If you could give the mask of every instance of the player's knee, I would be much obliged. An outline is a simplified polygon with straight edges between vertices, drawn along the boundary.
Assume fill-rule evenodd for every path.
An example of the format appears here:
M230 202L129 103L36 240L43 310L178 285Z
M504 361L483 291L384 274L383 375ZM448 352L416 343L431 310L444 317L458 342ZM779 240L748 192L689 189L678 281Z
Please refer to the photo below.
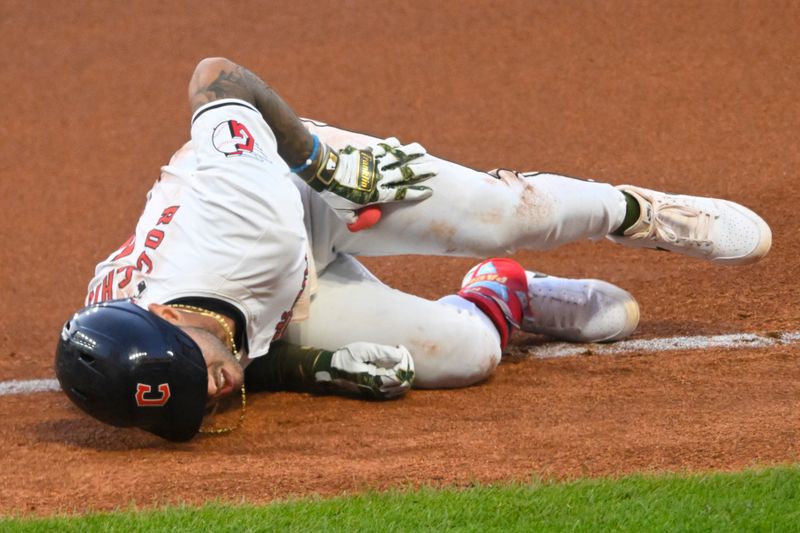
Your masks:
M490 377L500 362L501 352L497 338L483 328L475 328L457 338L452 338L443 344L426 343L420 346L409 347L415 360L416 376L414 384L415 388L453 388L469 386L480 382Z
M415 388L429 389L465 387L479 383L490 377L493 373L500 359L499 349L497 353L491 353L473 354L466 357L453 357L446 364L438 364L431 362L416 364L416 376L414 384Z

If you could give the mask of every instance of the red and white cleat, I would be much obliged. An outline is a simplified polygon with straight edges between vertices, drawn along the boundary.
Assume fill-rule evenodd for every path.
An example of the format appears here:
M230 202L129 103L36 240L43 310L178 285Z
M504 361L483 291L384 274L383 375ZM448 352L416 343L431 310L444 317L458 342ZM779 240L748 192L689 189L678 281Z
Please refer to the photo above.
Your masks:
M528 286L528 306L525 310L521 329L527 332L547 335L565 341L585 343L614 341L622 339L633 333L638 324L640 316L638 304L630 293L610 283L594 279L577 279L561 278L540 273L526 271Z
M518 327L527 332L547 335L561 340L586 343L615 341L629 336L637 327L639 320L639 307L634 298L626 291L610 283L593 279L567 279L524 270L516 261L505 258L492 258L484 261L475 266L465 275L458 295L476 304L494 323L501 335L501 346L505 347L513 330Z

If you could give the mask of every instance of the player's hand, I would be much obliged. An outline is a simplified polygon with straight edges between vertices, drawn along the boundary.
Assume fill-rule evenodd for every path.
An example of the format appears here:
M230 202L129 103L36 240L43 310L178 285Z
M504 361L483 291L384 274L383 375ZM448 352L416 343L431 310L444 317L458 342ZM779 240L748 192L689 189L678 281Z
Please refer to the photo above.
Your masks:
M320 165L311 177L304 176L309 184L322 195L325 200L346 223L354 223L357 219L356 210L367 205L404 201L420 201L432 196L432 188L419 184L435 176L434 164L426 157L426 149L417 143L403 145L395 138L388 138L364 149L358 149L351 146L346 147L337 153L325 146Z
M371 398L382 399L391 399L400 397L410 390L414 377L414 363L409 351L404 346L392 346L363 342L355 342L347 345L333 352L329 361L320 361L320 365L315 368L315 376L317 383L327 383L344 392L356 392Z

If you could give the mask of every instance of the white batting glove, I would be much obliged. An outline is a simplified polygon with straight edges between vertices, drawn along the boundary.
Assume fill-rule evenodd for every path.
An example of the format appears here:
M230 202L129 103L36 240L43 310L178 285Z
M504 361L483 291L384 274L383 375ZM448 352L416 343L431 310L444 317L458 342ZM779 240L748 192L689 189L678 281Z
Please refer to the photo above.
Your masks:
M367 205L404 201L420 201L432 196L432 188L418 184L436 175L433 163L425 158L426 149L417 143L401 145L398 139L392 137L378 142L364 149L357 149L349 145L337 153L324 145L320 166L312 176L306 178L306 182L317 191L345 222L350 223L357 221L356 210Z
M404 346L392 346L363 342L355 342L347 345L333 352L328 370L316 370L315 377L316 383L329 383L342 391L356 392L369 397L380 399L391 399L401 397L410 390L414 377L414 363L409 351Z

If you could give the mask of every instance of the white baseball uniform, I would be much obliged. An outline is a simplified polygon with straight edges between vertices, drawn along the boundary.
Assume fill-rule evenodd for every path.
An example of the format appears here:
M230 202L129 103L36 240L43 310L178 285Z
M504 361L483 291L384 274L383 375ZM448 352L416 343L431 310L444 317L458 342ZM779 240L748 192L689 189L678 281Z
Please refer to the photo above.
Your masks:
M612 186L550 174L500 174L500 178L427 155L435 164L437 175L425 183L435 191L431 198L419 203L383 204L381 221L374 227L352 234L318 194L292 173L278 155L274 134L253 107L239 100L218 100L199 109L193 117L192 140L174 155L150 193L133 239L97 266L86 303L133 296L142 305L167 302L183 296L214 297L235 306L245 316L250 358L265 354L272 338L280 334L305 279L307 247L309 243L320 281L306 320L290 323L285 338L290 342L334 350L356 340L406 346L415 359L417 387L448 387L469 385L489 376L501 358L499 336L490 320L471 303L455 295L434 302L397 291L380 282L353 257L407 254L459 255L485 257L510 254L518 249L547 249L581 238L601 239L621 224L625 213L624 196ZM306 120L307 127L333 148L370 145L379 139Z
M149 193L147 202L132 238L97 266L94 279L90 283L86 304L117 298L133 297L142 308L151 303L165 303L184 297L203 297L224 301L238 309L245 321L250 356L266 353L273 338L281 333L291 317L291 310L305 282L307 239L303 219L303 208L297 189L287 177L288 169L278 154L274 135L254 106L238 100L217 100L197 110L192 119L192 140L176 152Z

